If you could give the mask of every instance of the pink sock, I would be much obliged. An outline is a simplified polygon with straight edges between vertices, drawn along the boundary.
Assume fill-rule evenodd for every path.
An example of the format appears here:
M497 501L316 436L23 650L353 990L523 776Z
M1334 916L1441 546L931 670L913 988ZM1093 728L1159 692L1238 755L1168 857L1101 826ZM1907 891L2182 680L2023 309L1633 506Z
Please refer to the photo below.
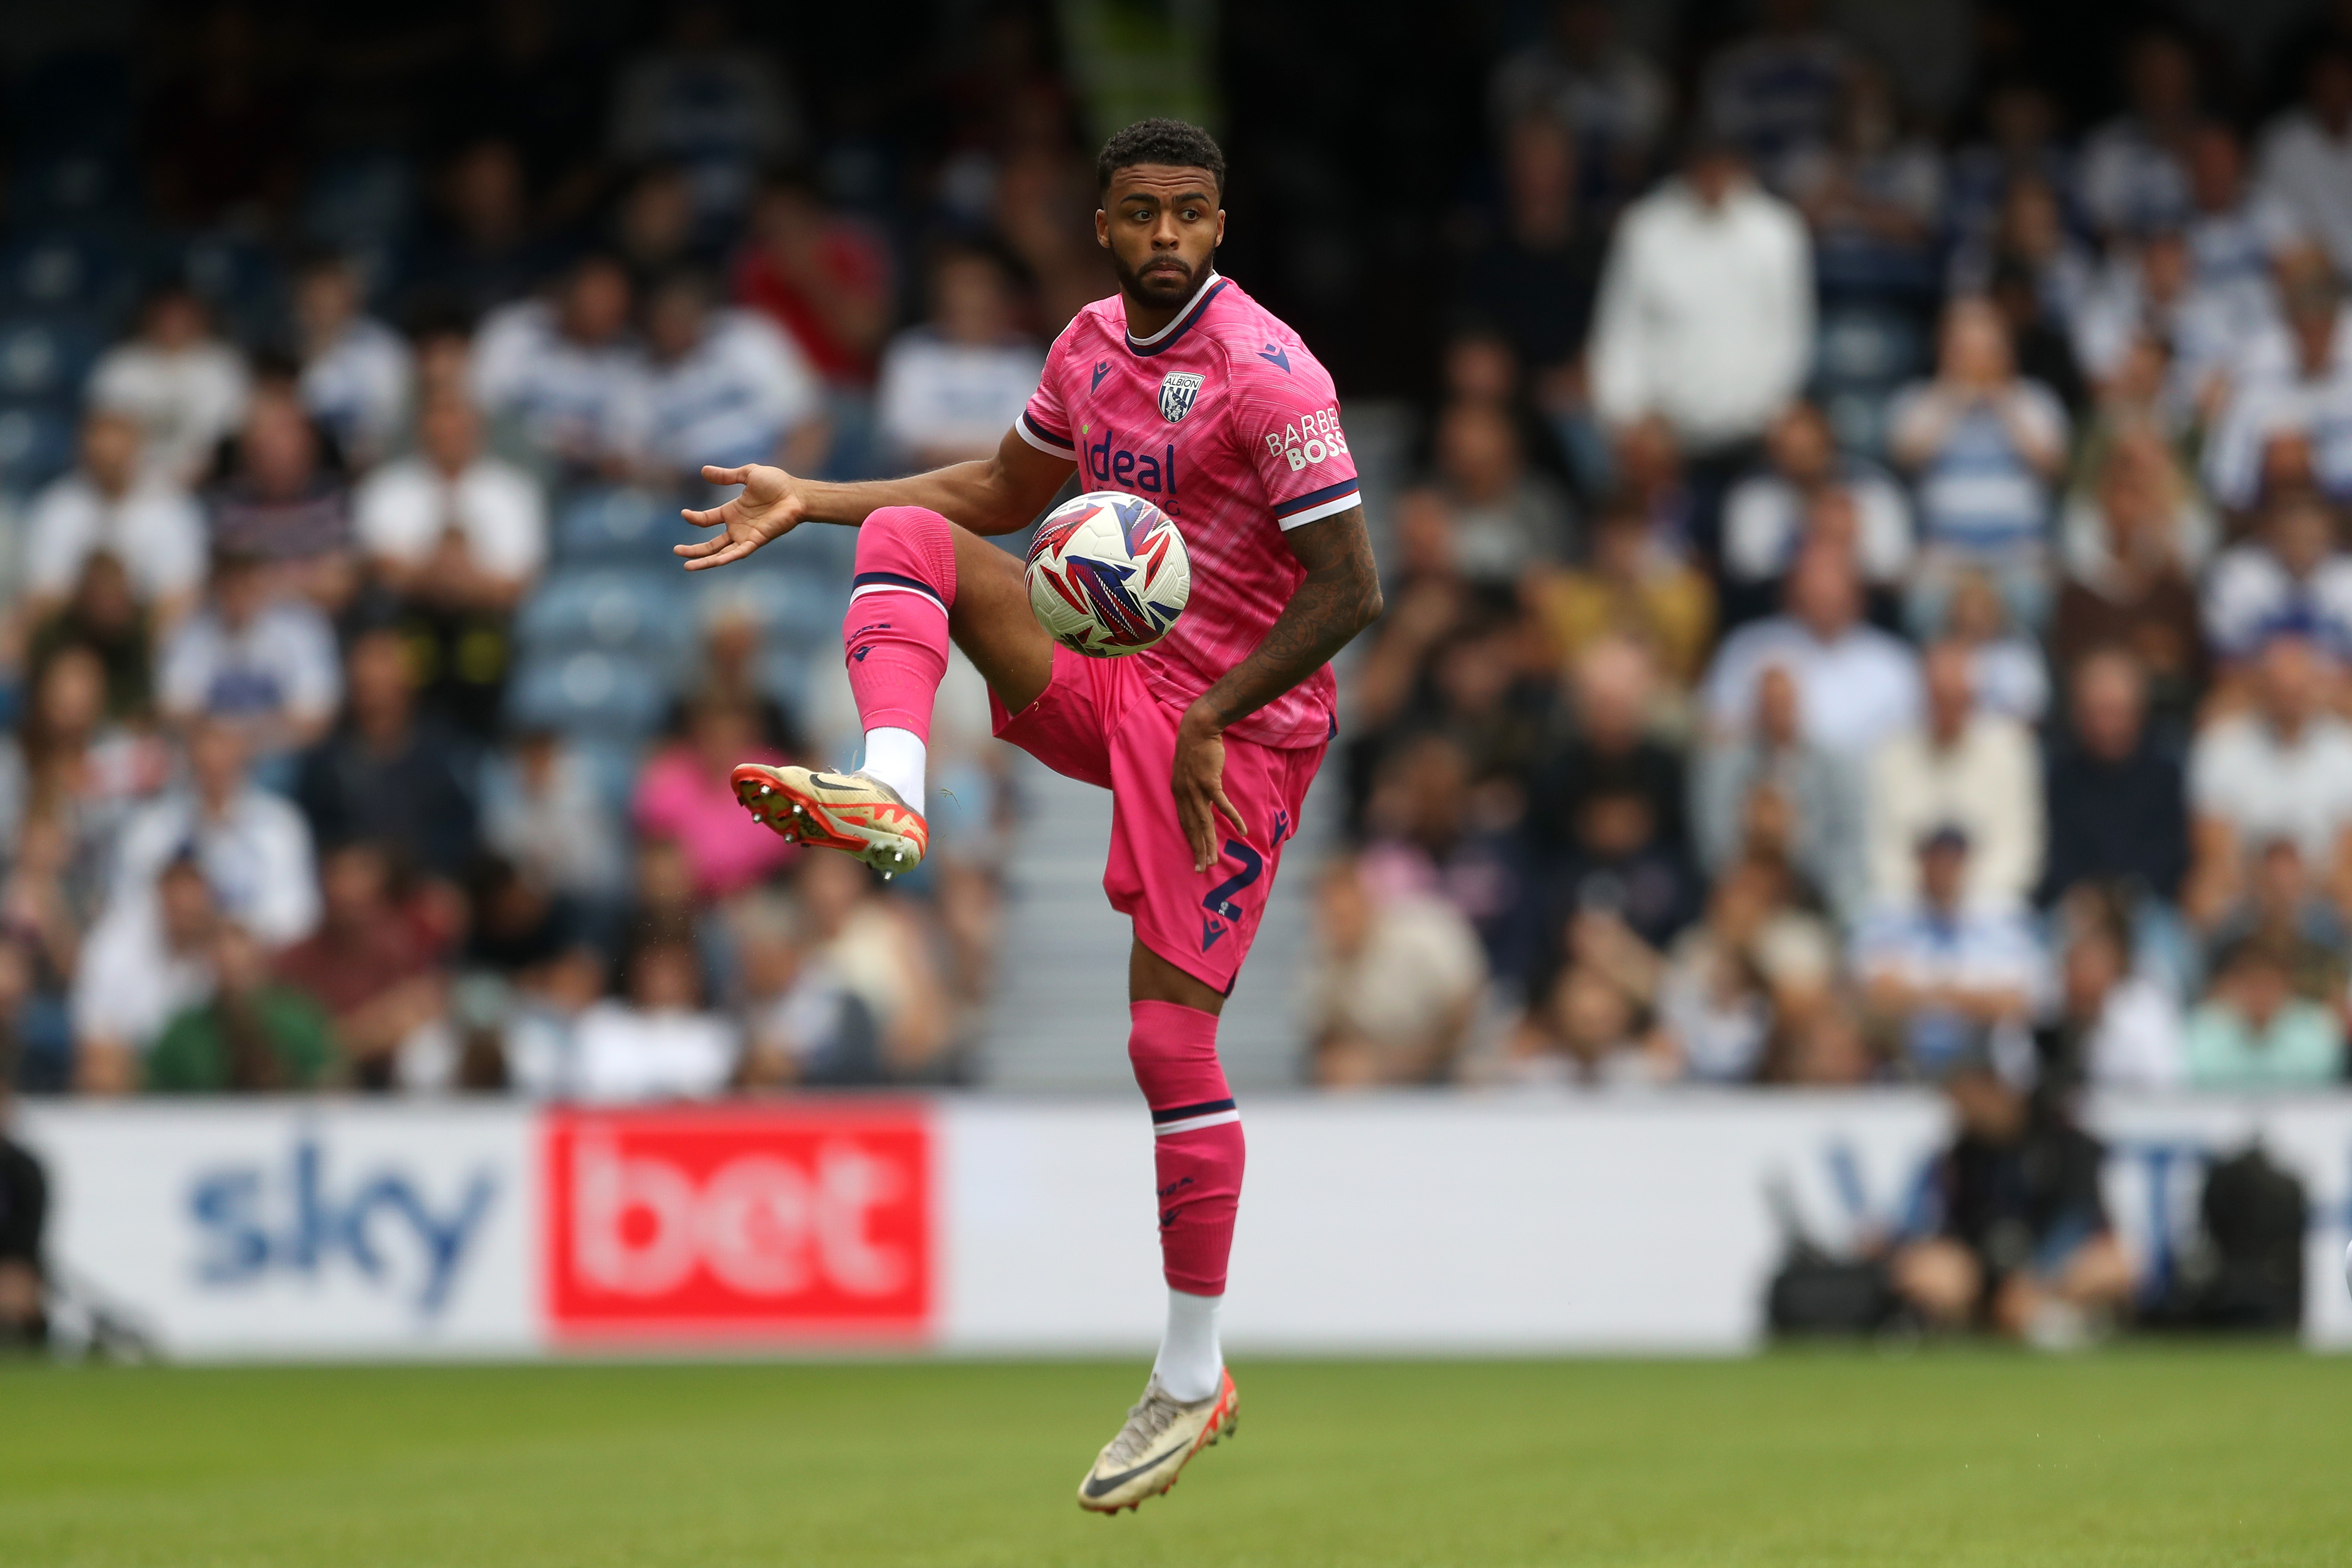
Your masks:
M1171 1288L1204 1297L1223 1295L1246 1153L1240 1119L1217 1057L1215 1016L1171 1002L1131 1002L1130 1061L1154 1118L1160 1221L1165 1279Z
M859 531L851 602L843 627L848 679L865 729L901 728L927 742L936 690L945 674L949 645L948 612L954 601L957 583L950 524L940 513L917 507L891 507L872 512Z

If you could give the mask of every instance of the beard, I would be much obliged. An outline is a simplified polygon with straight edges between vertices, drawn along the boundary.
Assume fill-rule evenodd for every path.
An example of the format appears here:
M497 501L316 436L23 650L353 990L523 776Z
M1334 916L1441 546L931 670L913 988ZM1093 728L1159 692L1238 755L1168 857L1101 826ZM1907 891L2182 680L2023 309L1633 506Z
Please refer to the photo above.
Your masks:
M1124 293L1153 306L1174 307L1187 300L1198 286L1200 274L1183 258L1160 255L1150 258L1142 269L1131 268L1115 249L1109 252L1115 277Z

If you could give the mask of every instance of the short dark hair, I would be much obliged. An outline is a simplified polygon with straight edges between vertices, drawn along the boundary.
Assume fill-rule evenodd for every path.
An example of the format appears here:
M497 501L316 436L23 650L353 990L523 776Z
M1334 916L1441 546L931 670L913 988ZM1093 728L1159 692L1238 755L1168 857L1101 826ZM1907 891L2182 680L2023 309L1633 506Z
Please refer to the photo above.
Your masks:
M1207 132L1186 121L1167 118L1152 118L1135 122L1109 137L1097 159L1098 195L1107 194L1118 171L1140 164L1160 164L1206 169L1212 176L1221 199L1226 174L1226 163L1221 148Z

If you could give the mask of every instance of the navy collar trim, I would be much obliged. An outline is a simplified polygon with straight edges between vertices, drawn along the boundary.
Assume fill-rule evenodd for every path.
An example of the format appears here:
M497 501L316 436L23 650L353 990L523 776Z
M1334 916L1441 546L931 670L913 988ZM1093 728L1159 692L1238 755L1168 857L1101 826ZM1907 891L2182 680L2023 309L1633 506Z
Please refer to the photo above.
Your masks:
M1225 286L1227 281L1213 271L1200 290L1170 323L1147 339L1137 339L1130 331L1125 334L1126 347L1138 357L1149 357L1162 352L1180 340L1201 317L1208 305Z

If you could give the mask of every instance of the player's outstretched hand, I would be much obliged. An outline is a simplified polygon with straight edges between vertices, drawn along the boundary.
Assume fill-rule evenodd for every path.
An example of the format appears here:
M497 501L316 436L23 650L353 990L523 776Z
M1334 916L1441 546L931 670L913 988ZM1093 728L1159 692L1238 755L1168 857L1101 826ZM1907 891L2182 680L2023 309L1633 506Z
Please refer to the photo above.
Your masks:
M755 464L730 468L706 465L701 471L703 479L714 485L740 484L744 489L721 506L707 510L682 509L683 519L697 527L720 529L720 532L709 539L674 546L674 553L685 559L688 571L720 566L741 559L767 542L788 532L807 516L806 501L798 480L780 468Z
M1174 755L1171 782L1181 824L1195 857L1196 872L1207 872L1217 859L1217 816L1221 816L1246 837L1246 826L1223 788L1222 778L1225 752L1221 731L1212 717L1197 706L1188 710L1180 725Z

